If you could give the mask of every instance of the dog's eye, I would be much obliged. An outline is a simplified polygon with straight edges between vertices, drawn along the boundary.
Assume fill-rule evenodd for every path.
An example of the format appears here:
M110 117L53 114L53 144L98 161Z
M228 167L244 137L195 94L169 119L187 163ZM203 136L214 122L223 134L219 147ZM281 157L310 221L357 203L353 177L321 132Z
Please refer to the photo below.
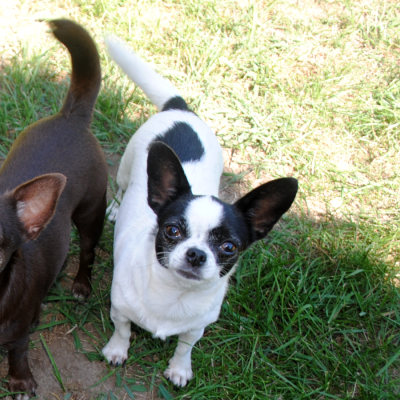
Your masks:
M232 254L236 252L237 248L235 244L231 242L224 242L220 247L223 252L230 254Z
M167 236L173 238L177 238L181 236L181 234L179 230L176 226L172 225L170 225L165 228L165 232Z

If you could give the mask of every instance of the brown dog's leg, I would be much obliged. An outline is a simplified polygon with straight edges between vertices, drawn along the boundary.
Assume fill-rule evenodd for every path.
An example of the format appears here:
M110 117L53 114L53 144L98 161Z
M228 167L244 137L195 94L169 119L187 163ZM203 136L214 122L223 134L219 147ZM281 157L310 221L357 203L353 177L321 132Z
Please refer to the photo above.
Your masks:
M80 242L81 248L79 269L72 288L73 296L81 298L86 298L90 295L91 289L90 281L91 275L91 270L90 266L94 263L95 253L95 247L100 239L103 228L106 206L106 197L104 197L96 206L91 208L90 212L87 212L87 207L79 207L73 214L72 219L78 230L80 237ZM86 210L81 213L81 209Z
M9 386L11 392L26 392L35 395L35 391L37 387L36 381L34 379L28 364L28 354L29 334L27 333L17 341L7 345L9 352L8 356L9 364ZM20 396L17 398L30 398L27 396Z

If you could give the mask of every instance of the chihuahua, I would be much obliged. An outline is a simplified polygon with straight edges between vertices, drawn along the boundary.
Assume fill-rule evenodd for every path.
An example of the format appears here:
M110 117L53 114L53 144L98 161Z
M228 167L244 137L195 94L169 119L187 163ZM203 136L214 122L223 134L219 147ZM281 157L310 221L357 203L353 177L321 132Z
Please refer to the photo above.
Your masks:
M117 177L119 188L117 199L110 207L110 218L116 219L114 251L115 266L111 294L111 316L116 330L102 352L112 365L124 364L128 356L131 321L162 339L172 335L179 335L178 346L163 375L179 386L185 386L192 377L191 358L192 347L202 337L205 326L217 320L228 285L229 278L233 273L240 254L254 242L265 237L294 201L299 186L295 178L283 178L271 181L253 190L231 206L218 199L218 190L223 167L222 149L210 127L192 112L174 87L115 38L108 38L107 43L109 53L125 72L144 92L160 111L143 124L131 139L121 161Z
M41 304L48 290L56 278L68 254L72 219L78 230L81 243L80 266L72 288L74 296L86 298L91 292L90 274L95 255L94 250L102 232L106 208L106 194L108 177L106 160L100 145L90 130L94 109L101 82L101 73L97 49L89 34L80 26L68 20L55 20L50 23L55 36L70 51L72 62L72 75L69 89L62 108L57 114L34 123L28 127L17 137L0 171L0 344L8 348L9 372L9 384L11 392L27 392L27 394L18 394L17 399L27 399L34 394L37 386L28 364L29 331L31 326L38 323Z

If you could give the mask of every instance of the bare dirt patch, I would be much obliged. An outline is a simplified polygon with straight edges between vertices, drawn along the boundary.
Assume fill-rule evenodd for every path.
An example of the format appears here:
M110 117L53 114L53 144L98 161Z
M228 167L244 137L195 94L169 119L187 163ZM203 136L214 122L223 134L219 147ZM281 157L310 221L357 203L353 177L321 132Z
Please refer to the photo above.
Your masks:
M63 399L66 393L71 393L71 400L88 400L96 398L101 393L107 393L111 391L119 398L123 398L126 393L125 388L117 386L115 374L103 381L101 380L111 371L105 362L92 362L83 354L76 350L74 341L71 335L71 328L67 325L59 325L51 331L34 332L30 337L31 342L34 346L29 353L29 363L38 387L36 393L39 399ZM41 336L42 336L47 345L60 373L66 391L63 391L60 384L56 379L50 359L43 346ZM159 399L153 392L135 392L135 398L144 400ZM78 335L85 350L91 350L87 335L77 329ZM120 370L121 375L134 379L135 374L135 367L130 367ZM6 377L8 369L7 356L0 363L0 376ZM6 400L12 400L11 396L7 396ZM138 385L143 383L138 381Z

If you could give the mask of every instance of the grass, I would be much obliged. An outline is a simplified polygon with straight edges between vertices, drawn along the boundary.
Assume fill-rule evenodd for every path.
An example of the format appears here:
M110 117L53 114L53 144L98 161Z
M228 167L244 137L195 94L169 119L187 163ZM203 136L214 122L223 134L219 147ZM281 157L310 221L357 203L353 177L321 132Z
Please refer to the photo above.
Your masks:
M400 171L400 6L394 1L287 1L187 0L183 1L63 0L54 1L20 2L17 17L36 12L45 17L65 16L84 24L100 44L102 32L111 32L123 38L176 85L195 111L211 125L227 152L227 166L231 185L240 194L271 178L291 175L299 179L300 189L295 205L265 242L257 244L243 255L217 323L211 325L193 351L194 378L186 388L178 389L162 378L162 374L177 342L173 337L162 343L136 327L126 369L109 369L102 379L116 378L115 392L99 394L99 398L133 398L136 392L147 390L162 398L193 399L395 399L399 398L400 342L400 309L399 305L400 229L399 207ZM69 60L56 42L44 34L36 37L20 36L3 50L0 83L0 154L4 157L17 134L30 123L59 109L66 89ZM57 324L69 324L76 348L95 363L102 359L100 351L114 330L108 314L112 263L112 225L106 224L95 269L92 297L84 304L72 299L68 288L60 283L67 278L64 272L47 297L48 304L40 330L50 330ZM96 107L93 130L107 154L122 153L130 136L156 110L106 56L104 47L100 45L104 81ZM76 330L85 331L96 350L85 352ZM79 252L79 242L72 232L71 258Z

